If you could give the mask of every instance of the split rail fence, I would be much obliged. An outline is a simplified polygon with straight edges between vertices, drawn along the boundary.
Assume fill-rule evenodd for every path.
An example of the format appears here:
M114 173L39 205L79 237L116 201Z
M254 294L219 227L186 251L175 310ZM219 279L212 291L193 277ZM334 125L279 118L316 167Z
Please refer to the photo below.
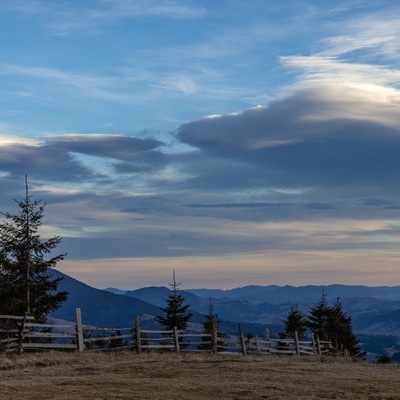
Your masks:
M239 335L223 337L218 333L217 324L214 324L212 333L182 331L175 328L171 330L151 330L142 328L139 317L135 317L135 326L124 328L99 328L82 324L81 310L76 308L76 324L43 324L35 323L33 317L0 315L0 351L7 352L40 351L53 350L80 351L132 350L140 353L147 351L203 352L222 353L257 354L302 354L319 355L329 353L331 349L331 343L319 340L318 336L312 335L311 340L307 341L298 340L297 332L294 339L270 339L267 328L265 338L245 336L241 324L238 325Z

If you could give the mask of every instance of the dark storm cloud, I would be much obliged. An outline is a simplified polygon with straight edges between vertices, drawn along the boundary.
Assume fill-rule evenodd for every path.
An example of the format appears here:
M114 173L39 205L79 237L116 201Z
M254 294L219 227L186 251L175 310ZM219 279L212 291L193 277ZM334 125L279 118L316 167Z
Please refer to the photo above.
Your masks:
M382 102L362 90L351 88L338 88L323 87L316 89L302 90L284 99L274 102L268 107L259 107L234 114L203 119L190 122L181 126L178 135L181 141L199 149L208 156L231 163L231 176L240 178L241 171L245 165L249 169L253 168L253 174L248 176L249 187L252 182L262 186L334 188L346 185L351 186L389 185L396 182L400 173L400 107L398 102ZM204 175L198 174L193 180L211 186L212 175L206 167ZM219 180L219 174L216 170L215 179ZM238 163L237 168L233 170L234 162Z
M290 223L328 220L330 224L341 224L333 219L369 220L397 217L399 188L397 184L400 168L399 103L381 103L358 90L342 91L326 88L320 91L305 90L275 102L268 107L260 107L235 114L193 121L181 126L177 139L197 149L178 152L179 146L166 154L164 144L159 140L118 135L64 135L48 138L41 143L9 144L1 146L0 165L2 171L12 175L29 173L38 182L46 182L38 195L47 202L61 205L64 218L56 218L56 223L66 234L65 245L72 258L147 256L207 255L234 252L255 252L261 249L302 249L314 246L325 249L368 248L371 244L360 238L350 243L346 233L355 230L347 225L341 237L332 241L329 236L320 244L307 240L309 234L300 226L293 235L293 240L282 241L282 236L289 235ZM261 225L265 222L281 222L288 230L274 232ZM47 190L47 181L67 183L65 191ZM370 231L386 236L385 224L379 224ZM248 234L256 226L260 234Z
M94 173L73 158L69 153L62 151L57 151L53 148L43 145L17 144L11 144L9 145L4 145L0 147L0 167L1 171L12 176L19 177L28 174L29 176L46 179L54 181L73 181L85 179L93 179L99 175Z
M99 157L105 157L123 161L133 162L138 160L146 162L152 162L159 158L161 154L155 150L164 144L161 141L148 138L143 139L134 137L118 135L106 135L90 134L88 135L63 135L52 138L49 142L49 147L53 147L57 150L63 150L66 152L74 152Z
M132 137L116 135L63 135L45 140L41 143L13 143L2 145L0 149L0 168L2 172L15 176L28 175L34 178L44 180L70 182L84 182L95 181L112 183L112 178L84 163L76 158L75 154L85 155L112 159L121 164L114 167L122 172L131 172L138 173L153 170L165 163L165 155L156 149L161 146L162 142L152 139L143 139Z

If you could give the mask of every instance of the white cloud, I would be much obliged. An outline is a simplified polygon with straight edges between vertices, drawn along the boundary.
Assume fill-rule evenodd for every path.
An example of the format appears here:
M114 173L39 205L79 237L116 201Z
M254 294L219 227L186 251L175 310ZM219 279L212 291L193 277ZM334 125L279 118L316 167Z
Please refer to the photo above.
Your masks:
M13 145L26 145L34 147L40 146L40 144L37 140L29 138L23 137L18 137L10 135L4 135L0 134L0 147L8 146ZM1 124L0 126L0 132L1 130Z
M360 87L368 84L371 88L373 85L382 86L381 90L387 90L386 85L397 84L400 78L400 70L378 65L347 62L347 61L331 57L311 56L288 56L280 58L283 65L295 71L304 71L304 73L297 76L296 81L296 87L304 87L317 84L346 84Z
M342 33L337 36L328 37L320 41L321 55L333 56L346 55L344 54L358 56L362 58L374 59L377 61L383 60L398 59L399 55L400 43L398 39L400 32L400 7L391 7L389 13L387 10L357 17L353 17L341 23L336 23L336 29Z
M333 34L318 41L310 55L283 56L280 59L284 67L289 69L296 75L294 85L286 87L285 96L292 89L316 87L323 85L345 85L361 89L368 93L372 93L376 100L398 103L399 93L400 69L391 65L391 61L398 58L400 53L400 43L398 39L400 35L400 7L388 9L371 14L364 14L360 16L354 16L351 12L346 18L328 23L329 30ZM334 32L341 32L335 36Z

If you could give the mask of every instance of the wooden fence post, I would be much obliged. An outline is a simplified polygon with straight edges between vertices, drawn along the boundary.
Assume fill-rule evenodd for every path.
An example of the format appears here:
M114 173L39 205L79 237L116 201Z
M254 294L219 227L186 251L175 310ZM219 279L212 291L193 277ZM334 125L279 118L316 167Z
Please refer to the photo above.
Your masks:
M270 339L269 330L267 327L265 330L265 335L266 347L268 352L271 353L271 346Z
M140 318L141 317L137 316L135 318L135 326L136 344L136 349L138 354L141 354L142 350L141 344L141 340L140 323Z
M312 344L313 350L313 352L316 356L317 352L317 349L315 337L314 333L311 333Z
M174 336L175 344L175 348L177 353L180 353L180 346L179 341L178 330L176 326L175 325L173 329L174 331Z
M242 326L243 325L239 323L238 326L239 328L240 342L243 356L245 356L247 355L246 351L246 347L244 337Z
M81 310L80 308L76 308L76 329L77 333L78 349L81 353L84 349L83 332L82 319L81 314Z
M25 315L21 321L20 326L19 324L19 329L18 346L17 353L20 354L23 352L23 346L24 332L26 320L27 315L25 312ZM17 324L18 326L18 321Z
M255 341L256 346L257 350L257 353L260 354L261 354L261 350L260 343L258 336L256 336Z
M300 346L299 341L298 332L296 329L295 334L295 340L296 354L299 355L300 355Z
M317 351L318 355L321 355L321 346L319 338L319 335L316 335L316 337Z
M212 335L211 339L212 345L212 352L213 354L217 354L218 350L218 323L215 319L213 322L212 329Z

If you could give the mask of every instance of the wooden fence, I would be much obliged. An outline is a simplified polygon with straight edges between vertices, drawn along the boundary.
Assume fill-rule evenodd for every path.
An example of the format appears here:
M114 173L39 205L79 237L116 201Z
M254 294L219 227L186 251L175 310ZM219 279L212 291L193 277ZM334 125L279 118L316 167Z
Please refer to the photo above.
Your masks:
M56 350L73 351L98 351L128 349L138 352L157 350L162 351L189 352L238 353L245 355L250 354L309 354L313 355L329 353L332 343L320 340L313 334L310 341L300 341L296 332L295 339L270 339L267 329L265 338L254 337L250 335L245 338L241 324L238 325L239 336L220 336L215 323L211 334L200 332L180 331L176 327L172 330L154 330L142 329L139 316L135 320L135 326L123 328L99 328L82 324L81 310L76 308L76 324L36 324L33 317L0 315L0 351L11 352Z
M239 328L240 348L243 354L243 355L252 354L295 354L299 355L303 354L307 355L319 355L326 354L332 351L332 345L330 341L321 341L318 336L311 333L311 340L299 340L298 333L295 331L295 338L289 338L271 339L267 328L265 338L253 337L252 336L245 338L241 325L239 323Z

